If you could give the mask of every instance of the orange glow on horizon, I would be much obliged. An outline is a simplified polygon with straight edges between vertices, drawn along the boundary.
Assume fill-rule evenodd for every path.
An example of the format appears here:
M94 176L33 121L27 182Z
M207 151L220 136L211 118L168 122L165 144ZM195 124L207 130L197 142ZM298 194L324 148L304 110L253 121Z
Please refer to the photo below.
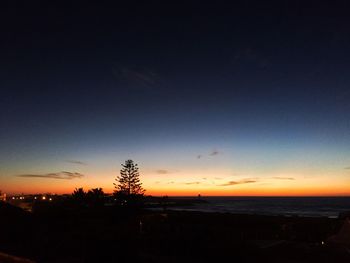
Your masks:
M276 188L251 188L253 187L246 188L233 186L227 189L203 188L178 188L174 187L170 188L162 188L150 187L146 188L146 195L159 196L196 196L199 194L204 197L205 196L350 196L350 190L346 187L330 188L326 186L322 187L318 186L319 187L291 188L286 187ZM25 189L18 188L14 189L8 188L6 192L9 194L20 194L18 193L29 194L47 193L58 194L70 194L74 191L75 187L46 187L29 187ZM114 189L113 187L102 187L106 193L113 193ZM82 187L86 190L96 187L94 186L77 186L77 187Z
M205 196L350 196L350 191L347 189L337 189L315 188L309 189L277 189L273 190L269 189L234 189L223 191L216 190L212 189L208 189L199 191L191 190L192 189L184 190L183 189L177 190L176 189L162 190L152 189L147 191L146 194L151 195L158 196L162 196L166 195L171 196L196 196L199 194L204 197Z
M335 176L325 173L320 176L318 170L313 173L309 172L279 172L266 174L256 173L245 176L231 175L226 171L210 171L206 172L196 171L192 171L187 173L161 174L156 174L146 171L141 174L140 178L146 191L146 195L161 196L197 196L199 193L202 196L350 196L349 181L346 172L339 173ZM63 194L71 194L75 188L83 187L86 190L93 188L101 187L107 193L113 193L116 175L116 171L108 171L105 173L97 175L97 172L92 174L85 173L87 177L69 180L41 179L36 178L32 179L15 178L6 181L0 182L2 186L2 192L9 194L36 194L40 193Z

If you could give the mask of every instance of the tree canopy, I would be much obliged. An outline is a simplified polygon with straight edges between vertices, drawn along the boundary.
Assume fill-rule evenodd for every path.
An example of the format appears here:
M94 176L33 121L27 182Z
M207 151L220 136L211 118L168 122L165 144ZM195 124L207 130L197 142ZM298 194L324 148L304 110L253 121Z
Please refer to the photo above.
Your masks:
M116 183L114 183L115 187L115 193L129 196L134 195L143 195L145 191L146 190L142 188L142 182L141 184L139 176L140 177L138 165L132 160L126 160L124 164L122 164L122 169L120 170L120 174L121 175L116 178Z

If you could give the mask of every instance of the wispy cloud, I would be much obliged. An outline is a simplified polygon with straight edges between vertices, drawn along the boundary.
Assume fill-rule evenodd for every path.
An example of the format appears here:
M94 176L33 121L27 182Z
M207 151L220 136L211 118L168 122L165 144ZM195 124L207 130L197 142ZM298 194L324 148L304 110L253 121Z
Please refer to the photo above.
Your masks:
M67 160L66 162L74 164L83 165L87 165L87 163L81 161L75 160Z
M216 150L213 150L207 154L199 154L195 157L198 159L200 159L204 157L205 156L215 156L220 154L220 151Z
M226 183L218 185L219 186L232 186L242 184L254 183L258 181L250 179L249 179L243 179L245 180L235 181L230 181Z
M215 150L211 151L213 152L209 152L211 153L208 155L213 156L220 154L219 153L219 151Z
M346 167L343 169L350 170L350 165L349 167Z
M62 179L69 180L77 178L80 178L84 176L83 174L75 172L71 172L63 171L61 172L54 173L40 174L24 174L16 175L17 177L30 178L43 178L58 179Z
M159 86L160 78L158 74L151 70L147 69L141 69L131 68L123 66L118 66L113 69L113 73L116 78L125 82L129 84L131 84L132 87L143 88L151 89L156 88Z
M189 182L183 184L190 185L197 185L202 183L197 181L195 182Z
M273 177L273 179L282 180L295 180L295 178L291 177Z
M168 174L171 172L168 170L163 169L160 169L156 170L156 173L159 174Z

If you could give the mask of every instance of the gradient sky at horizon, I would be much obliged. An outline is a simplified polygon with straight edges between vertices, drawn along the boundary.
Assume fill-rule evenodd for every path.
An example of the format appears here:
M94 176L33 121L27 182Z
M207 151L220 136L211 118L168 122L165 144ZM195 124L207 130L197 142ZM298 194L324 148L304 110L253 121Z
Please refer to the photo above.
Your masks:
M108 192L113 191L113 180L118 175L121 163L130 158L139 164L143 182L148 194L163 195L270 195L350 195L350 31L349 4L342 2L310 1L237 1L233 4L206 4L199 1L187 1L170 4L152 1L142 4L127 3L110 5L102 2L94 5L86 3L67 4L50 2L20 3L11 1L1 10L0 55L0 191L12 193L33 193L37 192L70 193L76 187L102 187Z

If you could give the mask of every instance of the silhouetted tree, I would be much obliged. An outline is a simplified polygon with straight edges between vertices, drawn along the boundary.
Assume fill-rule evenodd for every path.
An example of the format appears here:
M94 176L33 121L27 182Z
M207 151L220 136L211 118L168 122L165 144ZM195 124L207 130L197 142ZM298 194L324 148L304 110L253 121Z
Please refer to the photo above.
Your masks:
M87 194L84 190L83 188L75 188L74 192L72 193L72 197L74 201L75 201L79 204L82 204L86 202Z
M95 206L103 205L104 203L104 193L102 188L94 188L90 190L89 190L87 194L87 198L90 205Z
M120 174L121 175L116 178L117 183L114 183L116 189L115 192L117 193L121 193L125 195L143 195L145 191L142 187L142 183L140 182L138 165L133 162L133 160L126 160L124 165L123 163L122 165L122 169L120 170Z

